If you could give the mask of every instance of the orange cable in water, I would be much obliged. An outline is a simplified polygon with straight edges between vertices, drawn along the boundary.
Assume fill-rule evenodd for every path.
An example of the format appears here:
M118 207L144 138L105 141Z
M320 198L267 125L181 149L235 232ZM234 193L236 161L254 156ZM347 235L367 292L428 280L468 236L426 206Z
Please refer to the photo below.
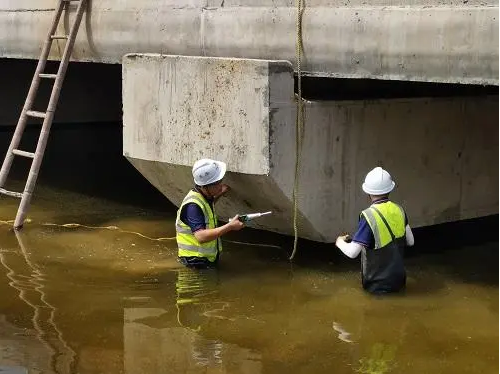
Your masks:
M118 226L92 226L76 223L56 224L58 223L46 223L48 222L39 224L42 226L60 227L67 228L81 228L103 230L108 230L117 231L121 233L131 234L139 236L148 240L155 241L163 241L174 240L177 238L175 236L171 237L163 237L155 238L142 234L143 233L133 231L120 229ZM229 240L225 240L225 242L250 246L254 246L274 248L280 249L281 247L276 245L261 243L254 243L239 241ZM4 221L0 220L0 224L7 225L12 225L13 220ZM29 223L33 222L29 219L25 219L25 223Z

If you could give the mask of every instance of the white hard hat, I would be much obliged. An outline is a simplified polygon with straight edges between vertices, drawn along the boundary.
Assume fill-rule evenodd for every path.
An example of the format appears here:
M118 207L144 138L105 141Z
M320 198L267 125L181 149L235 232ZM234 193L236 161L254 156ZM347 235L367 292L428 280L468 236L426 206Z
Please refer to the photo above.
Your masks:
M387 171L380 167L377 167L372 170L366 175L365 180L362 186L364 192L370 195L384 195L389 193L393 190L395 186L395 182L392 180L391 176Z
M224 176L227 168L224 162L217 161L209 159L203 159L196 161L192 168L192 172L195 184L199 186L203 186L211 184L220 181Z

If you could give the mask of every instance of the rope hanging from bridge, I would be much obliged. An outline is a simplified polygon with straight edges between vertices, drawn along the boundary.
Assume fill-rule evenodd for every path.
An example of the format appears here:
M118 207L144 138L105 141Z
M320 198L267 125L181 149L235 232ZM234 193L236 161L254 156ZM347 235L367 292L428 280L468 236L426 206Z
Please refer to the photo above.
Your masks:
M298 237L298 197L299 187L300 165L300 159L302 144L302 140L304 120L304 115L302 94L301 87L301 62L303 49L302 36L302 18L304 7L303 0L296 0L297 15L296 24L296 54L297 76L297 96L296 125L296 133L295 168L293 192L292 196L293 204L293 219L294 241L293 250L288 260L293 260L297 251Z

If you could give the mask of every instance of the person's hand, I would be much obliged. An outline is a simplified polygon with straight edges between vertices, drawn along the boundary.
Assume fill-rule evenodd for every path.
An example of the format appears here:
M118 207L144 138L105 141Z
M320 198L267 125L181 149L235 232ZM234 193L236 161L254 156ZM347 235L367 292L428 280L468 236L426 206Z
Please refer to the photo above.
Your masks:
M352 241L352 239L349 234L346 234L341 236L342 240L348 243Z
M345 242L347 243L351 241L351 239L349 235L347 234L345 235L340 235L336 240L336 244L338 248L339 244L340 243Z
M228 223L228 225L232 232L233 231L238 231L242 229L245 226L243 222L241 222L238 218L239 216L237 215L231 219Z

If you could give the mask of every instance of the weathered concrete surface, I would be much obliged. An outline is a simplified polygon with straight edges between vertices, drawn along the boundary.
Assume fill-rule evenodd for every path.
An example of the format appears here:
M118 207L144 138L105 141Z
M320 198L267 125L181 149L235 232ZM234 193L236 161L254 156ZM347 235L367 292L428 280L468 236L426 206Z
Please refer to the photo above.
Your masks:
M274 61L202 58L151 55L129 55L123 59L124 154L147 179L177 206L192 185L191 166L199 157L213 157L227 162L229 172L226 180L233 188L230 194L218 204L218 212L224 220L237 213L266 210L274 210L273 216L256 222L257 227L288 234L292 233L292 193L295 157L295 111L292 69L290 63ZM394 199L406 207L413 227L498 213L498 96L475 97L335 102L311 102L307 104L299 195L300 233L302 237L325 242L333 241L338 233L355 228L358 213L369 203L360 188L364 175L378 164L392 173L397 183Z
M250 174L264 175L269 173L269 108L262 109L262 103L268 101L269 92L268 75L268 62L258 63L248 60L230 60L204 59L201 65L198 58L160 58L154 55L128 55L125 61L124 81L140 79L134 90L124 89L124 108L140 107L143 115L141 126L135 126L135 111L126 110L124 114L126 149L133 149L134 157L180 165L192 165L192 161L207 154L224 156L233 160L233 166L236 170ZM289 73L290 65L283 61L283 69ZM191 147L193 138L197 138L197 147ZM162 111L165 105L169 108L168 112ZM152 98L150 92L157 92ZM294 92L288 92L289 97Z
M361 190L361 185L367 172L378 164L389 170L398 184L391 198L402 204L407 210L412 226L423 226L498 213L498 95L489 97L437 98L341 102L311 103L306 107L307 121L305 133L301 185L301 211L311 222L317 230L332 239L330 232L333 228L352 229L357 222L357 214L369 204L367 197Z
M303 18L304 68L309 74L323 76L485 84L498 84L498 1L416 0L408 2L397 2L390 0L365 1L313 0L307 2ZM119 63L124 54L137 52L145 52L192 55L252 58L295 61L296 13L293 0L132 0L93 0L82 24L74 54L75 60L114 63ZM55 0L32 0L4 1L0 2L0 57L23 58L38 58L41 44L50 23ZM63 42L56 42L51 57L57 60L62 54ZM66 16L60 31L69 25L70 16Z

